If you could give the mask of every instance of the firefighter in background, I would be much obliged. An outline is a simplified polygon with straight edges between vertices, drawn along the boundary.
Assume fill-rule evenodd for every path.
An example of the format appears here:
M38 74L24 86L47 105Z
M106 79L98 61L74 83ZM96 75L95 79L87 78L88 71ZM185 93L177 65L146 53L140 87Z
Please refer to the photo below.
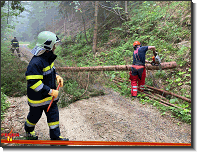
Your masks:
M12 45L11 50L13 55L14 53L15 49L16 50L19 57L21 56L19 50L19 43L17 39L16 38L15 36L14 38L11 42L11 47Z
M25 127L26 135L27 139L37 140L38 136L35 133L34 129L36 124L41 117L43 110L46 115L49 128L50 140L69 140L60 136L59 119L59 113L57 103L59 99L58 96L59 91L56 88L56 81L61 84L60 87L63 87L63 78L58 75L55 70L54 63L55 58L58 56L54 54L55 44L60 41L58 37L53 33L49 31L44 31L39 33L36 45L31 52L34 55L28 65L26 73L25 72L27 83L27 91L28 103L30 107L28 116L25 123ZM51 101L54 95L54 100L48 112L47 113L47 109Z
M143 92L144 90L145 80L146 76L145 61L145 57L147 50L152 50L154 55L157 53L155 47L156 46L141 46L141 43L139 41L135 41L133 44L134 49L133 58L133 64L131 70L129 74L130 74L131 86L131 96L135 98L137 97L137 91Z

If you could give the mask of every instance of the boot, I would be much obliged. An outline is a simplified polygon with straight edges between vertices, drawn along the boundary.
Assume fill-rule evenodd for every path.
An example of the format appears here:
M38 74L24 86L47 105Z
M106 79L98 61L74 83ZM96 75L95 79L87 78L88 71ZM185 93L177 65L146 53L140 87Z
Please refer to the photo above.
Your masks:
M60 138L56 140L66 141L70 141L69 140L68 138L64 138L61 136L58 137ZM68 146L66 145L50 145L53 146Z
M26 139L29 140L38 140L38 137L35 133L35 131L31 131L33 132L26 132Z

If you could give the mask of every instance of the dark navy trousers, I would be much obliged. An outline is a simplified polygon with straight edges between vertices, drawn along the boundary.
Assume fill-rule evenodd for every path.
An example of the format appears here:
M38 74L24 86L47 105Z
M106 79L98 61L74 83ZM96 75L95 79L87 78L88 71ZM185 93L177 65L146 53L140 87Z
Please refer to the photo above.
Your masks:
M30 132L34 131L35 126L37 122L38 122L42 115L43 110L44 111L47 117L47 120L50 132L49 130L49 132L51 140L58 140L60 135L59 120L59 112L57 104L57 102L53 102L48 112L47 113L48 104L46 105L35 107L30 106L29 113L27 117L27 119L25 123L25 130L26 132Z

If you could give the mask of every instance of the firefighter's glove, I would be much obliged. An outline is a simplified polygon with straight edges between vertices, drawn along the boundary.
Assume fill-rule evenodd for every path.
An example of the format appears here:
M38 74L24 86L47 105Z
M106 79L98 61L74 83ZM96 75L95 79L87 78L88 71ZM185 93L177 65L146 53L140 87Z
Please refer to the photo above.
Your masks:
M54 98L57 98L58 96L59 91L58 90L50 89L50 92L48 94L52 96L54 96Z
M60 87L63 87L63 78L58 75L56 75L56 79L58 84L60 83Z

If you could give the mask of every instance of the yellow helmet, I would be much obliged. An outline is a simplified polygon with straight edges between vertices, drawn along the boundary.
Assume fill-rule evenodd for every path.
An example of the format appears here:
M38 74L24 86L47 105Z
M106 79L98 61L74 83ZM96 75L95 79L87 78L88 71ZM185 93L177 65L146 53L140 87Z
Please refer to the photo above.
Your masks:
M53 45L61 40L56 36L57 35L49 31L41 31L43 32L39 33L36 45L34 48L31 52L33 54L37 56L41 55L42 54L47 50L51 51L53 49Z

